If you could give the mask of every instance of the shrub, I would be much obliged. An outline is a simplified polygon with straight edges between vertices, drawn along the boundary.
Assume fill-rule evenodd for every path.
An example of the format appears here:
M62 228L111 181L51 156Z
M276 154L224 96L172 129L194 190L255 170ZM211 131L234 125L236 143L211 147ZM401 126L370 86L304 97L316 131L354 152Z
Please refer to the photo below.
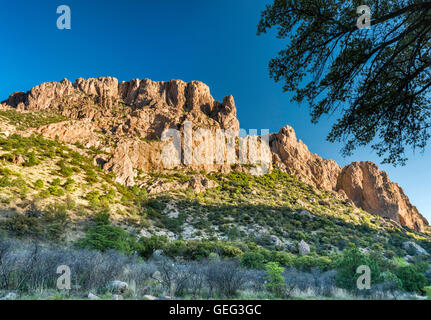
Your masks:
M69 195L66 198L65 203L68 210L74 209L76 207L76 203L74 199Z
M86 170L86 180L89 184L93 184L98 182L98 178L96 172L94 170L90 169L88 170Z
M155 210L160 213L165 209L166 205L165 203L156 199L149 199L147 202L147 207L151 208Z
M63 159L56 164L60 167L59 173L63 176L65 177L69 177L72 176L74 172L73 168L69 167L67 167Z
M421 273L417 270L415 266L409 265L410 266L401 267L395 271L396 276L400 279L402 283L402 287L407 291L412 292L421 292L423 288L427 285L427 281L425 275Z
M127 254L130 254L135 246L135 241L133 237L124 230L119 227L114 226L110 225L98 225L93 227L89 228L84 238L79 240L77 244L79 248L84 248L89 249L98 250L103 252L109 249L114 249Z
M45 211L42 214L42 221L46 224L45 231L45 237L52 240L60 240L64 237L67 225L69 224L69 219L67 211L66 206L57 204L54 204L47 207Z
M85 198L86 200L91 201L97 200L98 201L100 196L100 192L96 190L93 190L88 193L87 194Z
M2 224L7 230L11 232L15 235L19 237L23 237L28 236L37 238L41 236L43 232L42 226L40 224L39 220L35 217L29 217L25 215L21 214L17 214L2 222Z
M39 179L34 183L34 187L37 189L42 189L44 186L44 182L40 179Z
M50 194L54 196L64 196L65 194L64 190L61 188L57 186L53 185L51 186L46 190L50 193L48 194Z
M430 298L431 300L431 286L426 286L428 287L424 287L423 289L425 292L429 300Z
M110 223L110 213L108 210L104 210L106 211L97 212L93 219L94 220L96 224L101 225L109 225Z
M261 253L254 251L248 251L243 254L241 258L241 265L247 268L252 269L264 269L265 267L265 258Z
M24 164L24 166L30 167L33 166L40 164L40 160L36 157L36 155L34 151L33 151L28 154L27 155L28 159Z
M386 290L392 291L401 290L403 286L402 281L393 273L389 271L388 271L381 273L382 280L385 285Z
M67 192L71 192L73 190L72 188L75 183L75 182L72 178L68 178L64 184L62 186Z
M141 256L146 257L150 257L153 253L154 251L159 249L164 250L168 242L168 238L165 236L155 236L155 235L151 237L141 237L138 242L138 252Z
M357 289L357 280L359 276L356 272L358 267L362 265L368 266L371 271L371 283L377 283L381 281L380 275L380 271L379 267L375 261L369 258L362 253L356 248L352 248L344 251L343 254L337 262L337 272L336 283L341 287L348 289L353 290Z
M285 284L283 275L284 269L284 267L282 267L276 262L268 262L265 267L266 277L268 282L267 285L267 289L272 292L277 296L282 296L285 288Z
M215 294L220 297L224 297L231 298L236 296L238 290L240 290L247 280L246 277L247 273L243 270L241 270L237 262L233 261L221 261L219 262L213 262L209 263L205 270L206 277L210 290L211 295Z

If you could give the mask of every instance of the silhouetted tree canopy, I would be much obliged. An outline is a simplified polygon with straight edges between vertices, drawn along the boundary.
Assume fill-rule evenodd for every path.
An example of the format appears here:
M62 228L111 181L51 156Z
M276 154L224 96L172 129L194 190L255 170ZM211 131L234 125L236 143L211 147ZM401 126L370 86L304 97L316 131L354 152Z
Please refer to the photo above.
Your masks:
M350 155L357 147L370 144L380 157L384 157L383 163L406 164L405 147L423 150L429 138L430 119L431 61L431 1L407 0L368 1L336 0L275 0L263 13L258 28L258 34L265 33L272 27L276 27L279 38L287 40L287 47L269 62L270 75L274 80L284 82L283 90L296 92L294 101L310 103L313 122L317 122L324 114L340 114L328 136L330 142L340 141L344 143L343 154ZM356 12L360 5L368 5L371 10L371 29L359 29L356 24L361 14Z

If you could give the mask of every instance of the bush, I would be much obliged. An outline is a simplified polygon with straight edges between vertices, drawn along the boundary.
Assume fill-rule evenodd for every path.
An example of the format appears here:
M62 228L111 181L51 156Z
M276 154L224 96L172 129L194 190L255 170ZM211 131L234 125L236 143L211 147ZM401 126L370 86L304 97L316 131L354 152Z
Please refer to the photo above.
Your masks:
M77 244L78 248L83 248L102 251L103 253L109 249L114 249L127 254L131 254L135 246L135 241L133 237L124 230L119 227L114 226L110 225L99 225L89 228L84 238L79 240Z
M238 263L234 261L222 261L218 262L213 262L209 263L205 270L206 279L209 286L211 296L215 294L219 297L224 297L231 298L236 296L238 290L240 290L247 280L246 277L247 273L243 270L241 270Z
M272 292L277 296L281 297L283 294L285 287L284 276L283 278L284 267L282 267L276 262L270 262L266 264L265 269L267 280L268 281L267 285L267 289Z
M265 258L261 253L254 251L249 251L244 253L241 257L241 265L247 268L252 269L264 269L265 267Z
M168 240L166 236L154 236L150 237L141 237L138 242L139 247L138 248L138 254L139 254L144 257L150 257L153 253L154 251L159 249L164 250L168 242Z
M401 290L403 286L402 283L402 281L393 273L389 271L386 271L381 274L382 279L384 284L385 284L385 289L389 291L392 291Z
M51 186L46 190L48 191L50 195L57 196L64 196L65 194L64 190L61 188L57 186L51 185L53 186Z
M47 246L42 246L35 242L29 243L10 240L4 240L0 239L0 290L24 292L31 292L36 291L39 293L45 289L56 289L58 275L55 271L59 265L67 265L73 270L72 275L72 283L81 286L83 290L87 291L92 290L101 292L106 285L110 281L124 278L123 270L126 265L132 270L130 276L134 278L141 285L144 266L142 263L138 268L136 261L117 252L110 251L105 253L83 250L75 250L67 247Z
M362 253L356 248L352 248L344 251L343 254L337 262L337 272L336 282L340 287L352 290L357 290L357 280L360 275L356 273L358 267L362 265L368 266L371 271L371 283L377 283L381 282L380 273L380 269L375 260L369 258Z
M24 164L24 166L30 167L33 166L40 164L40 160L36 157L34 150L27 155L28 159Z
M42 189L44 186L44 182L40 179L39 179L34 183L34 187L37 189Z
M72 176L74 172L73 168L69 167L67 167L63 159L56 164L60 167L59 173L63 176L65 177L69 177Z
M101 225L109 225L110 223L110 214L109 210L105 210L97 213L96 214L93 219L96 224Z
M45 231L45 238L53 240L62 240L65 234L66 228L69 222L69 219L66 206L62 205L55 204L47 207L45 211L42 214L42 221L46 224Z
M416 292L420 293L427 284L427 281L425 275L421 273L417 270L415 266L410 265L408 266L402 267L396 270L395 275L401 280L403 289L410 292Z
M331 296L333 293L335 288L335 279L336 273L334 270L328 271L323 271L316 268L312 269L311 272L306 272L299 270L295 268L288 268L283 274L285 280L286 288L286 297L290 297L292 294L294 289L304 292L313 292L315 296Z
M21 214L17 214L7 219L1 223L5 229L11 232L15 235L19 237L28 237L28 236L36 238L40 237L43 233L43 229L39 221L36 217L29 217L25 215Z

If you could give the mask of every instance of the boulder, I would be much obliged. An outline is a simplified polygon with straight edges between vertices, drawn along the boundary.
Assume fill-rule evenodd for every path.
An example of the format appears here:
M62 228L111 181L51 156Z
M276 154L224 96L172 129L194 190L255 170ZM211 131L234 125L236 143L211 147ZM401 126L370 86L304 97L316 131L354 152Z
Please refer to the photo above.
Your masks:
M100 297L97 296L90 292L88 295L88 299L93 300L100 300Z
M19 165L17 166L24 164L26 162L22 155L17 155L13 157L12 163L14 163L15 165Z
M14 293L15 292L11 292L9 293L2 298L0 300L14 300L18 299L18 294Z
M305 216L312 220L316 217L313 214L307 210L303 210L298 213L301 216Z
M120 281L116 280L109 283L108 288L112 291L118 293L125 293L128 289L128 284L125 282Z
M429 254L426 250L416 243L412 241L407 241L403 243L404 249L409 252L414 252L415 254L422 255L429 255Z
M276 246L282 246L283 243L282 242L279 237L275 236L276 235L272 235L270 236L271 242L272 244Z
M164 253L164 251L160 249L158 249L154 251L152 255L153 258L158 259L162 257L163 257Z
M303 240L302 239L300 243L299 241L298 248L299 254L302 256L308 255L310 252L310 248L308 244Z

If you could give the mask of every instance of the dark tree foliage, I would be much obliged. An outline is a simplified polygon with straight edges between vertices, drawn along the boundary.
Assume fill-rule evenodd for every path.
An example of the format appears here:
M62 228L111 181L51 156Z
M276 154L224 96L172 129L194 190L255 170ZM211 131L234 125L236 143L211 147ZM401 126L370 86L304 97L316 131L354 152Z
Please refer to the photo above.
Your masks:
M430 117L431 63L431 1L407 0L368 1L324 0L274 0L273 5L269 5L263 13L258 28L258 34L265 33L272 27L277 27L278 37L287 40L287 47L269 63L270 75L275 81L284 81L284 91L295 91L294 101L310 103L312 120L315 124L324 114L340 114L328 136L330 142L344 142L343 155L350 155L359 146L371 145L380 157L384 157L383 163L406 164L405 147L423 150L429 138ZM357 14L357 8L365 4L371 8L371 29L359 29L356 24L361 13Z

